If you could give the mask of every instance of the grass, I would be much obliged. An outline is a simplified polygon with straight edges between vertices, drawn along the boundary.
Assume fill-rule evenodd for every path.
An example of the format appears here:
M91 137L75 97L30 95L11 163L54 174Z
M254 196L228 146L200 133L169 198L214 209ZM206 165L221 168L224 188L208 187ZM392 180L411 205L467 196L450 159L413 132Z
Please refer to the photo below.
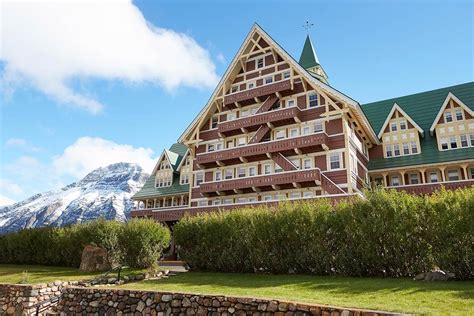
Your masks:
M267 298L339 306L434 315L474 315L474 282L470 281L428 282L415 281L408 279L357 278L337 277L324 277L300 275L269 275L247 274L207 273L188 272L166 279L129 283L119 287L128 289L181 292ZM66 281L92 279L101 273L84 273L74 268L61 267L0 265L0 283L19 283L23 277L23 271L28 271L28 283L32 284L49 282L58 280ZM141 270L126 269L124 275L136 273Z
M267 275L212 273L198 273L190 272L171 277L166 279L125 284L121 288L145 290L186 292L191 293L214 294L280 299L294 301L348 307L356 307L360 308L434 315L474 315L474 282L451 281L447 282L423 282L404 279L359 278L337 277L325 277L298 275Z
M57 267L34 265L0 265L0 283L7 283L16 284L22 282L25 277L25 270L27 275L26 283L31 284L46 283L54 281L69 281L88 280L93 279L104 272L97 272L93 273L83 272L76 268L66 267ZM136 269L124 269L121 275L128 275L137 273L141 271ZM110 277L116 276L117 274L110 274Z

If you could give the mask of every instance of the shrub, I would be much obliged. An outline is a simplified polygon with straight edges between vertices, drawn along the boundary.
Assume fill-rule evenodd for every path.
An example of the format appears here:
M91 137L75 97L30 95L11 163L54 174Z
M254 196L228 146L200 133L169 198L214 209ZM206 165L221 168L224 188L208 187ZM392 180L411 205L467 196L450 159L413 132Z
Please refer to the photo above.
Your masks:
M55 227L27 229L0 236L0 263L21 264L32 264L79 267L83 250L85 245L93 243L108 250L109 259L113 265L122 264L126 258L128 266L137 267L143 267L159 258L162 249L169 244L169 232L159 224L152 225L149 220L132 220L130 225L101 219L96 221L59 228ZM136 261L130 260L130 256L125 252L133 252L137 259ZM138 241L135 246L131 241L133 237L135 241L141 236L145 239ZM134 229L142 230L139 237ZM128 233L132 234L128 240L126 234ZM150 248L152 250L144 249L153 244ZM159 234L159 230L164 231Z
M143 268L155 266L163 250L169 245L170 239L170 231L162 225L150 219L132 219L125 224L119 236L119 245L122 250L124 263L130 266Z
M474 271L473 266L474 189L451 191L441 191L431 196L415 196L401 192L380 189L365 193L367 198L356 198L333 207L327 200L322 199L311 202L291 203L282 203L277 207L259 207L183 218L173 229L179 255L193 268L199 270L234 272L306 273L324 275L377 276L397 277L409 276L438 267L455 273L459 278L472 279Z

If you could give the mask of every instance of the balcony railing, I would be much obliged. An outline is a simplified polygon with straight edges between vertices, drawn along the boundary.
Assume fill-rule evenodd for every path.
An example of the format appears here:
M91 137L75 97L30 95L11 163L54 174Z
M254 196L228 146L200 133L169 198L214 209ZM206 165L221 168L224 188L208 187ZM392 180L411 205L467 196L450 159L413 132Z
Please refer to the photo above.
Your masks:
M225 96L224 101L225 105L233 103L255 98L255 97L259 97L269 95L273 93L279 92L291 89L291 83L289 79L287 80L281 81L270 84L268 84L251 89L244 91L231 94Z
M316 182L320 183L321 177L319 168L313 168L315 169L299 170L266 175L261 175L257 176L212 182L202 183L197 191L201 193L206 193L224 191L229 191L241 189L265 187L275 185L310 182Z
M405 191L412 194L428 194L441 189L442 186L448 190L454 190L460 188L474 187L474 179L466 179L468 180L449 181L445 182L429 183L417 184L394 186L390 186L387 188L394 189L401 191Z
M314 134L284 139L258 143L256 144L246 145L228 149L207 153L198 154L196 157L196 163L198 164L215 163L216 161L223 162L227 160L235 159L253 156L264 155L267 153L272 153L304 148L309 147L326 144L328 143L328 135L324 132L319 132Z
M299 120L301 111L298 107L291 107L293 108L288 108L276 110L271 111L242 118L234 120L221 123L218 126L218 132L224 133L244 128L247 128L257 126L268 123L274 123L294 119Z

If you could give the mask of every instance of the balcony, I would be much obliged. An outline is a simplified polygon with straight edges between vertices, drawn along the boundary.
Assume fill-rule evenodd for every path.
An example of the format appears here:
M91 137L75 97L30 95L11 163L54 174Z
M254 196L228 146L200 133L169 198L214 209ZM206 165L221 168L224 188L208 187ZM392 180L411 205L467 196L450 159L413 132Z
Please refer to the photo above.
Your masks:
M327 145L328 141L328 135L324 132L320 132L315 134L265 142L237 147L213 152L198 154L196 157L196 163L200 165L215 164L218 162L223 164L227 161L242 158L247 158L253 156L258 156L265 155L268 153L272 153L290 151L294 152L295 149L312 148L319 145Z
M292 123L300 121L300 116L301 110L296 107L291 107L293 108L288 108L276 110L271 111L253 115L235 120L225 122L218 124L218 132L224 134L233 131L243 129L249 129L254 130L258 128L261 124L271 123L277 126L280 125L277 123Z
M227 95L224 98L224 105L235 103L233 102L239 102L245 100L252 99L256 97L268 96L269 95L278 92L280 92L291 89L291 82L288 78L288 80L281 81L270 84L268 84L251 89Z
M251 188L257 188L281 185L286 184L310 182L315 182L320 183L321 177L319 168L314 168L316 169L301 170L265 175L261 175L257 176L212 182L202 183L197 191L203 194L214 192L229 191Z
M443 187L448 190L455 190L459 188L465 188L474 187L474 179L469 179L465 180L461 180L449 182L427 183L410 185L396 186L389 186L388 188L392 189L396 189L398 191L404 191L411 194L420 194L418 195L430 194L441 189Z

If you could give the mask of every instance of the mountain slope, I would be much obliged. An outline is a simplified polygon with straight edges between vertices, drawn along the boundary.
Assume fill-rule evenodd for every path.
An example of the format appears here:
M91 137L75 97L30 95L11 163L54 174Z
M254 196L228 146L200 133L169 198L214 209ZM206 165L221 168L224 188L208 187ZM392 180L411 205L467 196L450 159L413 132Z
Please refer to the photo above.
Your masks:
M33 196L23 201L4 207L0 207L0 233L32 227L53 226L61 226L101 218L120 220L124 222L129 215L132 205L130 197L142 187L148 176L139 165L126 163L117 163L93 171L81 180L58 190L41 193Z

